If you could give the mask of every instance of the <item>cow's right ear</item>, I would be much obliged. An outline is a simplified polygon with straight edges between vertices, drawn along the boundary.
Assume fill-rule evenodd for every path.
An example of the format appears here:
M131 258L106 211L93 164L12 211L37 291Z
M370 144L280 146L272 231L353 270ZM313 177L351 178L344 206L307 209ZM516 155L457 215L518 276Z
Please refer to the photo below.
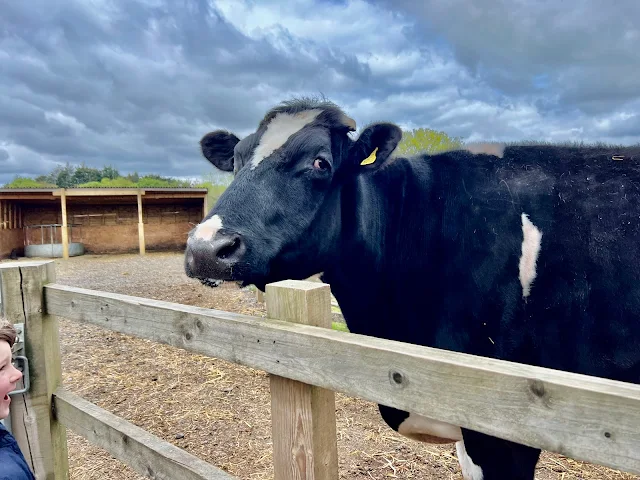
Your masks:
M214 166L223 171L232 172L234 164L234 148L240 140L233 134L229 132L221 130L217 130L206 134L200 141L201 150L205 158L211 162Z
M377 169L388 160L402 138L402 130L398 126L391 123L376 123L365 128L351 147L349 153L349 168L358 172L368 171Z

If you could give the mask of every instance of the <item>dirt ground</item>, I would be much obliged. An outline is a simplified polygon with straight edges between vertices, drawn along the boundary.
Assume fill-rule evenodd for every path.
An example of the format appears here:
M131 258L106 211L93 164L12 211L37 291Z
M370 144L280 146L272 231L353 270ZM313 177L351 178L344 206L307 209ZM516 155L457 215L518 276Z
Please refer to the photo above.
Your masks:
M269 380L266 373L216 359L192 354L180 349L61 319L60 325L63 377L65 387L84 398L241 479L253 480L272 479L271 435ZM264 306L256 300L255 292L226 283L214 290L184 276L182 253L149 253L144 257L136 254L99 256L89 255L56 261L58 283L258 316L265 316ZM336 393L336 407L340 479L399 479L462 480L453 445L428 445L405 439L387 427L380 418L375 404ZM71 480L126 480L143 478L105 452L68 430ZM601 479L640 480L634 476L544 452L535 479L546 480Z

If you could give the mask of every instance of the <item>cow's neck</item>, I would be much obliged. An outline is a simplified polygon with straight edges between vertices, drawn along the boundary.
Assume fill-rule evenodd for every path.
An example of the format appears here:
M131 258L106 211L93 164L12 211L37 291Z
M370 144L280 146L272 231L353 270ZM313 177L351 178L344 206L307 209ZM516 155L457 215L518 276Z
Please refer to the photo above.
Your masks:
M429 171L426 163L416 165L412 162L398 161L374 175L359 177L342 188L341 230L332 256L333 260L325 266L325 277L342 308L351 330L383 337L409 341L412 333L410 325L420 325L424 336L425 332L424 319L409 318L416 312L402 311L407 295L421 295L428 310L429 298L425 293L425 276L432 274L430 249L428 232L434 230L427 224L438 222L437 218L428 214L431 193L428 178ZM398 321L403 323L403 328L394 328ZM400 331L408 338L397 338Z

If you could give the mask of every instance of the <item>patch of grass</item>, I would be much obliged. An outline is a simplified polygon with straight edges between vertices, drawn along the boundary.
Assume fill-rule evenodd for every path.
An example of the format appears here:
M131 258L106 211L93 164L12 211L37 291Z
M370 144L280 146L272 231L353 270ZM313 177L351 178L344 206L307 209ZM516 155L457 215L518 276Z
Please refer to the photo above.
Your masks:
M332 329L334 330L346 332L350 332L349 331L346 324L342 322L332 322Z

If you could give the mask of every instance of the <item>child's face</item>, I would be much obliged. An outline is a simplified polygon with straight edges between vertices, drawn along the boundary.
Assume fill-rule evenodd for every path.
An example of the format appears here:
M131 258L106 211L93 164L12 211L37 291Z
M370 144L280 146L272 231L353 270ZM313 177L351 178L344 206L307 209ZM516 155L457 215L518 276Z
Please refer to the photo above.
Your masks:
M12 365L12 353L9 344L5 341L0 341L0 420L9 416L9 407L11 400L8 394L16 388L16 383L22 378L22 373Z

